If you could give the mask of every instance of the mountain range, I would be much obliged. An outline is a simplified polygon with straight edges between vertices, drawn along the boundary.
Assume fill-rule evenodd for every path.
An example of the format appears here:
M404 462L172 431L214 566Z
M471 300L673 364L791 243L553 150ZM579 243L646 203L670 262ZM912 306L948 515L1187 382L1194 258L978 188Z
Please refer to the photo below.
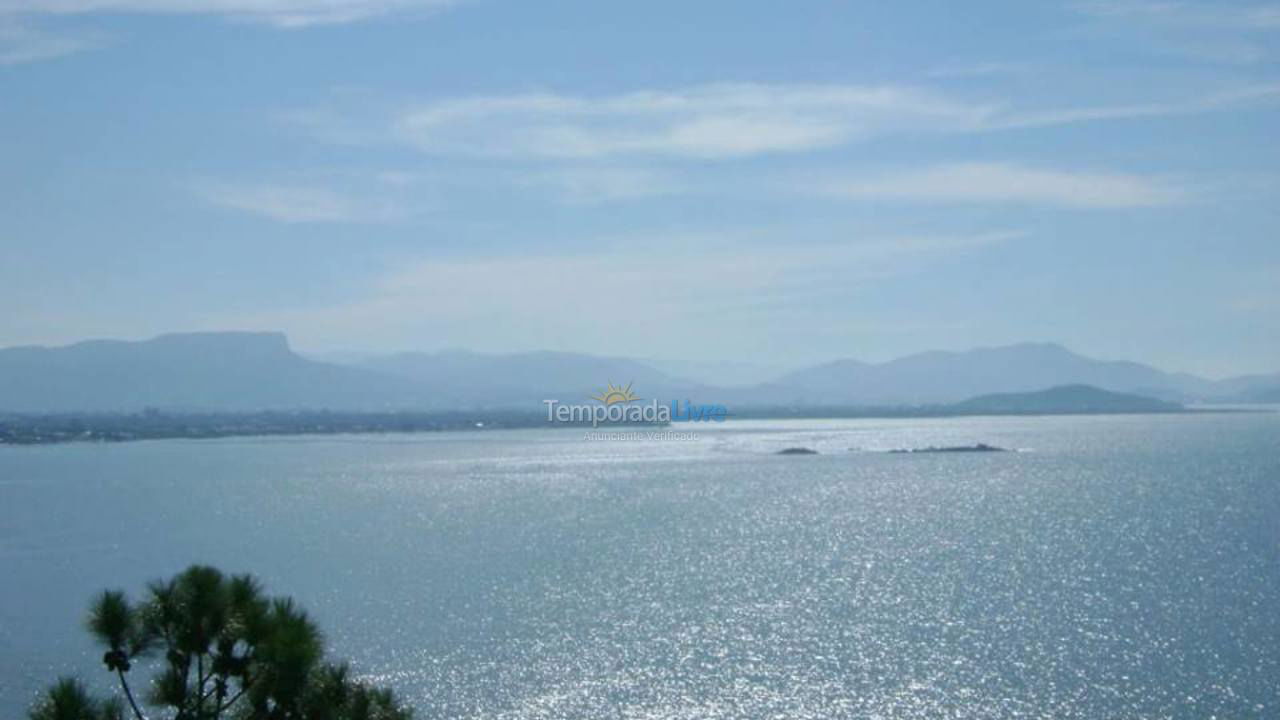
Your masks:
M281 333L222 332L170 334L143 341L94 340L61 347L20 347L0 349L0 412L29 413L138 411L146 408L221 411L273 409L412 410L495 408L541 408L542 399L583 402L609 384L629 384L641 399L690 399L738 406L881 406L953 403L983 395L1038 391L1057 386L1080 384L1170 401L1269 402L1280 400L1280 373L1213 380L1162 370L1135 362L1105 361L1084 357L1053 343L1030 343L958 352L925 352L878 364L844 359L786 373L767 383L733 386L683 379L634 359L554 352L493 355L459 351L352 356L340 362L313 360L294 351Z
M1053 343L1027 343L957 352L932 351L910 355L884 363L870 364L847 358L786 374L773 383L784 393L790 393L797 404L912 404L957 402L981 394L1035 391L1058 385L1083 384L1118 392L1133 393L1173 401L1249 401L1253 394L1280 386L1280 374L1243 377L1214 381L1183 373L1170 373L1136 362L1098 360L1079 355Z

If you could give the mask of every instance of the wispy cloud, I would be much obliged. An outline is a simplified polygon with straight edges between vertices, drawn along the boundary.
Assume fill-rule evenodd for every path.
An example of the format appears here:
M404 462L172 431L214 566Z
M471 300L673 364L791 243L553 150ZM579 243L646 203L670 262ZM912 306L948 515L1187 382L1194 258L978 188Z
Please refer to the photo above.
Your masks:
M1113 31L1129 33L1141 43L1159 52L1176 54L1201 61L1235 64L1251 64L1264 61L1273 56L1273 39L1268 36L1280 30L1280 4L1239 4L1153 0L1090 0L1072 5L1077 11L1106 24Z
M316 25L347 23L393 13L436 11L468 0L278 0L0 0L0 66L38 62L67 56L102 47L107 43L102 32L82 29L49 29L43 18L103 14L207 15L259 23L280 28L299 28Z
M950 93L910 86L718 84L593 96L541 92L445 99L376 111L387 104L364 98L319 109L289 111L276 116L323 141L347 144L402 143L429 154L443 155L573 161L623 158L726 160L771 154L812 153L888 136L982 132L1217 111L1280 100L1280 85L1251 85L1184 99L1042 108L1022 107L1011 101L971 100Z
M214 15L260 22L283 28L351 22L395 12L430 11L457 4L460 0L161 0L0 0L0 14L59 15L102 13L163 14L197 14Z
M1280 30L1280 5L1271 4L1235 5L1220 3L1149 0L1093 0L1073 4L1078 11L1100 17L1130 19L1163 24L1205 28L1226 28L1250 30Z
M980 202L1023 203L1082 208L1125 208L1164 205L1185 198L1183 191L1166 183L1138 175L1041 169L994 163L968 163L937 166L878 177L830 184L824 190L843 196L859 198L879 198L927 202L968 203Z
M375 179L386 192L357 192L316 184L269 183L235 183L216 181L202 181L195 184L197 194L211 204L286 223L382 223L400 220L412 215L410 206L393 191L404 182L401 176L393 174Z
M736 84L699 86L665 91L643 91L600 97L573 96L547 93L453 99L421 105L399 114L392 123L392 135L425 151L434 153L565 158L589 158L616 155L646 155L721 158L821 149L888 132L908 132L941 126L971 128L980 126L994 109L983 105L957 102L926 91L896 86L876 87Z
M80 31L52 31L15 17L0 16L0 65L13 65L48 60L100 47L105 44L105 37L99 33Z
M1046 127L1106 120L1118 120L1194 114L1217 111L1280 100L1280 83L1250 85L1180 101L1071 107L1043 110L1009 112L994 120L989 129L1004 129Z

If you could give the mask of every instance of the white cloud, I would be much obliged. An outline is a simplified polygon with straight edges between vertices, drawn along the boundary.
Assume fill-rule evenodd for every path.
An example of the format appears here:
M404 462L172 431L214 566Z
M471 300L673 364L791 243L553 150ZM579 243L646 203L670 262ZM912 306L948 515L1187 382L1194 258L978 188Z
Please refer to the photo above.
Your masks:
M1096 17L1130 19L1162 24L1200 28L1222 28L1246 30L1280 30L1280 4L1231 5L1222 3L1190 2L1157 0L1095 0L1074 4L1077 10Z
M1058 126L1086 122L1197 114L1280 100L1280 83L1248 85L1180 101L1089 106L1043 110L1006 112L993 119L987 128L991 130Z
M342 143L401 142L429 154L576 161L621 157L728 159L771 154L815 152L890 135L982 132L1112 120L1210 112L1280 99L1280 85L1253 85L1186 99L1108 105L1029 109L1003 103L970 101L910 86L718 84L663 90L646 90L594 97L549 93L528 93L447 99L386 111L380 121L367 98L347 109L301 110L279 115L321 140Z
M196 190L199 195L212 204L287 223L370 223L390 222L407 217L411 212L395 195L377 195L350 193L324 186L291 184L203 182L197 184ZM383 184L392 187L399 183L398 179Z
M1273 57L1269 34L1280 29L1280 4L1237 4L1159 0L1092 0L1074 4L1076 10L1096 19L1112 32L1118 31L1128 35L1132 44L1161 52L1214 63L1249 64L1264 62Z
M176 14L196 14L217 15L260 22L283 28L350 22L395 12L434 10L456 4L458 0L158 0L0 0L0 14L63 15L98 13Z
M12 65L52 59L99 47L104 44L104 38L100 34L82 32L50 31L18 19L0 16L0 65Z
M1173 186L1140 175L1038 169L995 163L966 163L936 166L920 170L912 170L876 178L834 183L824 189L839 195L858 198L879 198L952 203L981 202L1007 202L1090 208L1126 208L1169 204L1184 197L1184 192Z
M53 59L100 47L105 44L100 32L80 30L50 30L36 23L37 18L47 17L115 13L138 14L190 14L209 15L260 23L281 28L297 28L315 25L345 23L398 12L429 12L457 4L466 0L92 0L0 0L0 65L12 65Z
M705 158L727 158L779 152L798 152L832 147L872 135L947 127L972 129L981 126L993 110L987 106L952 101L922 90L890 86L881 87L736 84L696 86L668 91L644 91L600 97L587 97L540 93L447 100L414 107L393 120L393 135L427 152L489 156L527 156L557 158L588 158L618 155L648 155Z

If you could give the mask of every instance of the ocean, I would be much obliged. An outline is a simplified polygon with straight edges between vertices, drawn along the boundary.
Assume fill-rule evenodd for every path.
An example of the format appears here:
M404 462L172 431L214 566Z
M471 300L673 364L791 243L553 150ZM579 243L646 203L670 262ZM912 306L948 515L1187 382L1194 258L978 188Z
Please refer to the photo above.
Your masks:
M1280 718L1280 414L1177 415L682 423L676 435L615 438L568 429L145 442L0 448L0 718L21 717L36 693L59 675L73 673L102 688L112 687L82 624L89 597L105 587L140 592L146 583L197 562L258 574L272 592L294 595L324 627L332 655L352 661L356 674L392 686L426 718L564 719L637 718ZM890 449L980 443L1015 449L1008 453L892 454ZM778 456L787 447L811 447L821 454Z

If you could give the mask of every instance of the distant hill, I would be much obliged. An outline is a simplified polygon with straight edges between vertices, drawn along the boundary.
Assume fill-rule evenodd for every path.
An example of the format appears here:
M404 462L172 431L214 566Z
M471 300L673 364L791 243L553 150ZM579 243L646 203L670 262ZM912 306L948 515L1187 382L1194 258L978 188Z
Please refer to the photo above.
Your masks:
M646 358L639 361L670 376L684 379L708 386L738 388L755 386L769 382L799 366L797 365L766 364L731 360L706 361L654 358Z
M147 408L221 410L316 408L360 408L373 410L421 405L427 398L417 387L398 378L362 369L317 362L300 357L290 349L283 333L218 332L165 335L141 342L94 340L63 347L21 347L0 350L0 411L14 412L133 411Z
M1253 375L1223 380L1218 383L1219 391L1208 399L1226 400L1230 402L1247 403L1280 403L1280 374L1272 375Z
M1244 392L1235 398L1236 402L1255 403L1280 404L1280 385L1269 388L1261 388Z
M787 374L764 390L776 401L784 400L800 404L872 405L950 403L982 394L1005 392L1029 392L1058 385L1083 384L1119 392L1138 392L1170 400L1219 394L1214 382L1188 375L1172 374L1134 362L1097 360L1078 355L1054 343L1028 343L960 352L923 352L876 365L853 360L840 360Z
M1280 375L1258 375L1216 381L1165 372L1139 363L1092 360L1054 344L1024 344L959 352L927 352L877 364L845 359L786 374L774 381L748 386L697 383L633 359L558 352L489 355L462 351L346 356L342 364L299 356L280 333L223 332L171 334L140 342L94 340L61 347L23 347L0 349L0 412L128 412L149 408L183 411L317 410L370 411L403 410L541 409L543 399L583 402L609 384L632 384L639 398L723 403L732 408L766 408L938 406L990 394L1035 392L1047 387L1077 385L1171 401L1278 402ZM759 371L747 363L738 363L745 372Z
M950 405L949 409L964 414L1008 414L1147 413L1177 412L1185 410L1181 405L1138 395L1113 392L1086 385L1065 385L1034 392L1020 393L1004 393L983 395Z

